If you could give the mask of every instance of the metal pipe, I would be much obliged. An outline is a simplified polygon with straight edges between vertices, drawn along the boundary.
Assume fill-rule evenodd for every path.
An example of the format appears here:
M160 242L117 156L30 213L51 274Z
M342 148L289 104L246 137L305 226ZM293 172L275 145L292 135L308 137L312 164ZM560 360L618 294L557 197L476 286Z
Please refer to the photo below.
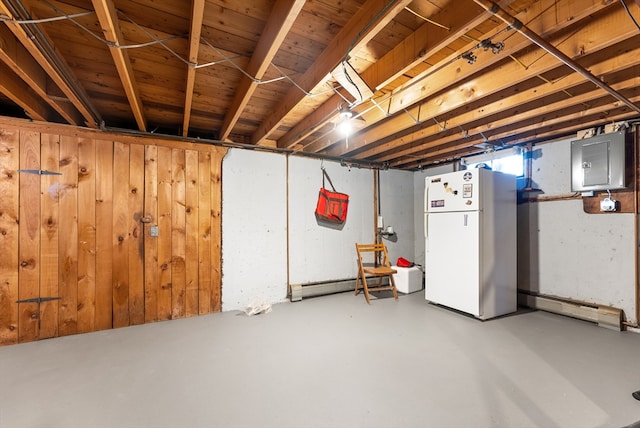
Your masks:
M532 203L538 202L542 202L559 201L564 200L581 199L582 197L580 193L575 193L571 194L552 195L548 196L539 196L532 198L528 198L523 201L527 202Z
M524 25L521 21L511 15L494 2L489 0L473 0L479 5L502 20L507 24L544 50L581 75L593 83L598 87L604 90L634 111L640 113L640 108L618 92L592 74L586 69L577 63L571 58L549 43L537 34Z

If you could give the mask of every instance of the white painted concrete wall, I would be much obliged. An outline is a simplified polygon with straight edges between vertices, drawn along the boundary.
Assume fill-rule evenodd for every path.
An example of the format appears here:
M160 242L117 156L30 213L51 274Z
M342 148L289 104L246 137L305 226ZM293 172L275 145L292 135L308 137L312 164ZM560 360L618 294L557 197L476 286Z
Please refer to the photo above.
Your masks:
M623 309L628 320L635 323L635 291L633 214L585 214L581 200L568 200L523 204L518 207L518 230L518 288L594 303L614 306ZM533 160L533 176L534 186L543 190L545 196L570 194L570 139L535 146Z
M289 156L289 230L290 284L298 284L355 278L357 272L355 242L373 242L373 170L342 167L339 163L294 156ZM335 187L336 191L348 194L350 198L347 219L341 227L329 227L318 223L314 214L322 179L321 164L324 166ZM330 184L326 182L325 187L331 189Z
M277 154L235 149L230 149L223 160L222 187L222 311L244 310L247 306L262 302L271 303L286 301L287 288L286 169L286 156Z
M232 149L223 161L223 310L243 309L248 305L263 301L270 303L286 301L287 274L291 283L304 283L353 278L356 272L354 243L373 241L373 171L367 169L345 168L334 162L323 162L337 189L351 196L347 221L341 230L319 226L313 213L322 179L319 160L293 156L288 159L285 155ZM521 204L518 208L518 288L622 308L630 322L635 322L634 289L634 243L632 214L585 214L580 200ZM392 261L401 256L422 264L424 259L423 216L424 177L454 170L452 164L414 173L393 170L380 172L380 195L381 211L387 225L392 225L397 233L396 239L385 239ZM570 139L537 146L533 162L533 185L544 190L544 195L570 194ZM289 226L287 234L287 206Z
M343 167L338 163L302 157L236 149L231 149L223 161L222 248L222 310L244 310L247 306L259 303L274 303L286 301L287 283L298 284L355 278L357 271L355 242L374 242L373 182L374 170ZM392 261L401 256L412 259L414 240L413 197L413 174L405 171L383 171L381 175L381 202L383 213L398 233L397 239L389 244ZM349 194L350 200L347 220L342 227L327 227L318 223L314 214L319 189L322 185L321 164L325 167L337 191Z
M581 200L567 200L519 204L518 209L518 288L561 297L617 307L624 310L627 320L635 323L635 308L634 237L633 214L585 214ZM535 147L532 166L533 187L542 189L544 196L570 194L570 139L541 144ZM423 227L421 214L423 210L424 177L453 170L451 164L414 173L414 205L416 234L415 253L417 258L424 259L424 240L420 235Z
M416 234L421 232L415 229L413 196L414 196L413 174L407 171L395 170L380 171L379 181L380 195L380 213L384 220L385 228L392 225L395 235L383 236L382 240L386 245L392 265L400 257L422 264L423 263L415 258L415 252L414 243L416 239Z

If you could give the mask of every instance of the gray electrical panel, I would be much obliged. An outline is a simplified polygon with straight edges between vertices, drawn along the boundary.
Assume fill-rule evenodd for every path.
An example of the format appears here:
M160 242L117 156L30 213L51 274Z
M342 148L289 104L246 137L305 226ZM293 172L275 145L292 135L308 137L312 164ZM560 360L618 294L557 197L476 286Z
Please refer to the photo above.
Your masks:
M571 142L571 187L572 191L612 190L626 187L625 159L626 145L626 132L604 134Z

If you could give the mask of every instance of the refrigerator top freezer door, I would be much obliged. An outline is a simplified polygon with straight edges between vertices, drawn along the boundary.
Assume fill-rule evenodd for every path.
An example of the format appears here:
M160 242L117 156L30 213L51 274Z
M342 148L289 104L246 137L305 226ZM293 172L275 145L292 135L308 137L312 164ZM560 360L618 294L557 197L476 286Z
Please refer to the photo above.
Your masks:
M480 175L484 173L489 172L481 169L466 170L443 174L438 176L426 177L425 190L425 212L439 212L472 211L481 209L479 196L480 190Z

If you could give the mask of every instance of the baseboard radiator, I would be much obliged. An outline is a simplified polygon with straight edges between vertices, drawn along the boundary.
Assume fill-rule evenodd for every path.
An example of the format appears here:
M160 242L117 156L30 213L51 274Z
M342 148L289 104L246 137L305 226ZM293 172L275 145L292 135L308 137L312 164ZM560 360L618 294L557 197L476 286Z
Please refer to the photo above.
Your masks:
M356 278L350 279L331 281L300 284L292 284L290 287L291 291L290 296L290 300L293 302L300 301L304 298L314 297L319 296L355 290ZM388 279L383 279L383 284L388 283Z
M536 294L521 290L518 290L518 305L563 315L595 323L600 326L622 332L623 326L622 322L623 314L621 309L603 305L593 304L561 298Z

